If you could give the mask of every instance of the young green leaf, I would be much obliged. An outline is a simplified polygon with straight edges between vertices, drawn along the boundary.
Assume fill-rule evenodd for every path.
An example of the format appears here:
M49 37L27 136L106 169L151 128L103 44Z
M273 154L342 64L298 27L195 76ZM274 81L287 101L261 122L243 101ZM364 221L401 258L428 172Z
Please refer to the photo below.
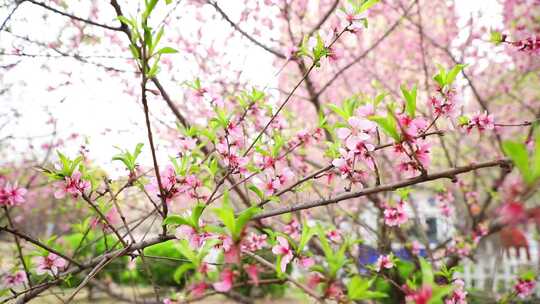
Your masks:
M402 84L401 89L406 102L405 105L405 110L409 117L413 118L415 117L416 105L417 93L417 89L416 84L410 91L403 85Z

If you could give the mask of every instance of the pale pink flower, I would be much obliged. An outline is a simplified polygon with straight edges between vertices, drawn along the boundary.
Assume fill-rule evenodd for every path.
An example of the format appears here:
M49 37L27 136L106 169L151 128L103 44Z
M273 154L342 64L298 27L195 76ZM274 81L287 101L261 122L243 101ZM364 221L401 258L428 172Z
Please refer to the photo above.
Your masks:
M493 114L488 114L486 110L484 113L482 113L478 112L474 114L468 123L464 127L468 130L466 131L470 133L472 129L476 127L480 132L487 130L493 130L495 127Z
M345 158L341 157L336 159L335 158L332 162L332 165L338 169L340 173L342 178L346 178L353 170L351 165Z
M0 205L8 206L12 206L19 205L25 202L25 196L27 192L27 188L19 187L16 183L12 185L8 183L2 188L0 188Z
M204 295L205 292L208 287L209 287L207 283L203 282L199 282L192 285L191 284L190 291L192 296L197 297Z
M326 295L330 298L331 298L335 299L339 301L344 295L342 287L336 282L332 282L328 287L326 291Z
M55 198L59 199L64 198L66 194L70 194L73 198L77 198L81 194L82 194L90 188L90 182L86 181L81 178L82 174L78 171L74 171L70 177L65 177L65 181L60 181L55 184L57 189L54 194Z
M288 264L292 261L293 257L293 253L291 249L290 248L289 243L287 239L281 236L276 237L277 243L272 249L272 252L276 255L281 256L281 261L280 268L282 272L285 272Z
M433 293L432 287L428 285L423 285L419 290L410 292L410 293L406 295L406 299L407 303L423 304L427 304L432 297Z
M234 276L234 272L230 269L224 269L221 273L221 281L212 284L213 287L216 291L221 292L227 292L231 290L233 284Z
M536 283L535 281L530 280L518 279L518 281L514 287L514 289L518 297L522 299L526 298L532 294L534 290Z
M284 226L283 231L283 232L291 237L291 238L296 239L300 236L300 224L297 219L292 219L288 224Z
M452 294L445 300L445 304L467 304L467 300L466 299L467 293L464 288L465 284L463 280L459 279L456 279L453 284L455 287Z
M300 266L307 269L308 268L314 265L315 265L315 259L312 257L305 256L301 256L300 258L299 256L298 262Z
M390 269L394 267L394 264L390 255L380 255L377 260L375 265L375 269L378 273L379 272L384 269Z
M414 255L418 255L420 254L421 246L421 245L418 241L414 240L411 245L411 251Z
M39 276L40 275L47 273L51 275L56 276L59 272L61 270L66 266L66 260L53 253L49 253L49 255L44 257L45 256L38 256L35 260L37 265L36 272Z
M19 286L27 282L27 277L25 272L23 271L17 271L16 273L12 274L8 274L4 276L3 281L4 286L8 288L11 288Z
M259 280L258 271L259 273L258 266L255 264L248 264L244 266L244 268L249 277L255 286L258 286L259 284Z
M326 235L328 239L330 239L332 242L337 243L341 242L342 238L342 235L340 231L336 229L333 230L329 231L328 231Z
M310 289L315 289L324 279L321 274L320 274L316 272L308 276L307 284Z
M267 235L265 234L258 235L252 232L246 237L242 240L242 249L245 250L252 252L263 249L267 244Z
M180 226L176 228L175 235L176 238L181 240L183 239L188 240L189 244L192 248L199 248L203 244L205 239L199 234L197 232L194 228L188 225L180 225Z
M175 141L175 145L182 151L184 152L189 151L195 148L196 146L197 140L193 138L189 137L183 137Z
M393 226L398 226L407 222L408 218L407 214L404 209L404 203L405 202L401 201L399 203L394 206L385 206L384 214L384 218L385 224L392 227Z

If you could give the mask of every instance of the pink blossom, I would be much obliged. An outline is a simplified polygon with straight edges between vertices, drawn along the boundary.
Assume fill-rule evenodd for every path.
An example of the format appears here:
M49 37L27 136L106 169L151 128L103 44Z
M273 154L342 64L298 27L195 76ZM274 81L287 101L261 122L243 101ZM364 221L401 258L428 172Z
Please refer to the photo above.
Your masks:
M65 181L60 181L55 184L57 189L54 194L55 198L59 199L64 198L66 194L70 194L73 198L77 198L81 194L82 194L90 188L90 182L81 179L81 173L78 171L74 171L70 177L65 177Z
M195 148L196 146L197 140L193 138L189 137L183 137L175 141L175 145L180 148L180 150L184 152L189 151Z
M23 284L27 282L27 277L25 272L23 271L17 271L17 272L13 274L9 274L5 275L3 279L3 283L5 287L10 288L16 287Z
M428 125L427 121L423 118L422 117L412 118L407 115L403 114L398 116L398 121L400 125L403 129L406 135L411 139L418 136L422 134L427 127Z
M425 168L429 166L431 158L430 155L430 151L431 145L428 143L420 143L419 145L418 143L415 153L417 159L422 165Z
M45 257L41 256L38 256L35 261L37 265L36 272L39 276L46 273L56 276L59 272L59 270L63 269L66 265L66 261L62 258L53 253L49 253L49 255Z
M445 300L445 304L467 304L467 300L466 299L467 293L464 289L465 284L463 280L459 279L456 279L453 284L455 288L450 296Z
M421 246L421 245L418 241L414 240L411 245L411 251L414 255L418 255L420 254Z
M194 228L188 225L180 225L180 226L176 228L175 235L176 239L183 239L188 240L189 244L192 248L199 248L204 243L205 239L199 234L197 232Z
M518 279L518 281L514 287L514 289L518 297L523 299L526 298L532 294L534 290L536 283L535 281L531 280Z
M226 236L221 236L218 238L222 240L221 248L222 246L224 253L224 259L226 263L239 263L240 261L240 249L238 245L239 244L235 244L230 236L224 235Z
M329 48L329 51L328 58L331 62L335 62L342 58L344 53L343 49L335 46L333 46Z
M288 264L292 261L293 257L293 253L289 246L289 243L287 239L279 235L276 239L277 243L274 247L273 245L272 252L276 255L281 256L281 261L280 268L282 272L285 272Z
M384 214L384 218L385 224L392 227L393 226L398 226L407 222L408 218L408 217L404 209L404 203L405 202L401 201L399 203L394 206L390 206L386 205L385 207Z
M482 113L478 112L474 114L467 124L463 125L466 129L469 134L472 130L472 129L476 127L480 132L487 130L493 130L495 127L493 114L488 114L486 110L484 113Z
M384 268L385 269L390 269L394 267L394 264L390 255L380 255L377 260L375 265L375 269L378 273L379 272Z
M410 292L406 297L406 301L409 303L422 304L427 304L432 297L433 291L431 286L429 286L425 285L420 288L420 290Z
M328 239L335 243L340 243L342 240L342 236L340 231L336 229L329 231L326 235Z
M221 281L212 284L213 287L216 291L221 292L228 292L232 288L234 277L234 272L230 269L224 269L221 273Z
M311 289L313 289L317 287L324 279L321 274L320 274L316 272L316 273L309 275L307 282L308 287Z
M335 299L339 301L344 295L342 287L336 282L332 282L328 287L326 291L326 295L330 298L331 298Z
M203 282L199 282L199 283L192 284L190 288L191 293L194 297L198 297L204 295L205 292L208 287L209 287L207 283Z
M342 177L343 178L347 177L353 170L352 167L346 159L342 157L335 159L332 161L332 165L338 169Z
M12 206L19 205L25 202L25 195L27 192L27 188L19 187L16 183L12 185L10 183L6 183L3 188L0 188L0 205L5 206Z
M263 249L267 244L267 235L265 234L258 235L252 232L246 237L242 240L242 249L245 250L253 252L259 250Z
M498 213L501 217L503 222L507 224L514 224L519 223L527 219L527 215L526 210L522 203L518 202L511 201L506 203L498 209Z
M283 231L283 232L291 237L291 238L296 239L300 236L300 224L297 219L292 219L288 224L284 226Z
M298 262L301 267L305 268L309 268L314 265L315 265L315 260L313 257L303 256L301 257L299 257Z
M255 264L248 264L244 266L244 268L249 277L253 282L254 285L257 286L259 285L259 280L258 271L259 273L258 266Z
M111 208L105 215L106 220L112 225L118 224L121 221L120 216L116 208ZM103 220L99 217L94 217L96 218L92 218L90 222L90 226L94 229L100 224L101 228L105 230L109 228Z

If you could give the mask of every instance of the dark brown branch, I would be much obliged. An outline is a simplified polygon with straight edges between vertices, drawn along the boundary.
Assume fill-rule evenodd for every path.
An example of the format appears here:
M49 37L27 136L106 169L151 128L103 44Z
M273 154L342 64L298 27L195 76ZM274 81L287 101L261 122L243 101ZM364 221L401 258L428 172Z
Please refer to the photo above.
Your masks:
M35 240L29 236L18 231L7 227L0 227L0 230L5 231L12 234L33 244L51 253L53 253L59 256L73 264L79 266L81 266L81 264L64 254L44 244L37 240Z
M493 161L459 167L449 170L423 176L419 176L408 180L393 183L376 187L369 188L356 192L343 194L330 199L307 202L273 210L257 215L251 220L257 220L274 216L293 212L337 203L341 201L387 191L392 191L409 186L443 178L454 179L456 175L484 168L500 166L510 166L510 161L506 159L502 159Z
M207 3L214 7L215 9L229 24L232 27L242 35L255 44L270 53L282 59L287 59L287 57L283 54L271 48L260 42L252 36L250 35L239 27L236 23L232 21L229 17L218 5L215 1L213 1L207 0Z
M53 12L69 18L75 20L80 21L84 23L115 31L121 31L121 28L117 27L115 27L103 24L87 19L82 18L59 10L48 5L34 0L23 0L42 7Z

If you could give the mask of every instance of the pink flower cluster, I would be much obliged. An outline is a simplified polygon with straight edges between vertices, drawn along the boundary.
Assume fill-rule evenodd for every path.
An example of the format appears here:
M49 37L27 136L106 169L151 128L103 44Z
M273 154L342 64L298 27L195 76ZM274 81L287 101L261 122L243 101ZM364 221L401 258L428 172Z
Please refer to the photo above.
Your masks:
M25 196L28 190L22 187L19 187L17 183L11 184L7 183L2 187L0 187L0 206L14 206L19 205L25 202Z
M405 286L406 292L406 299L405 299L407 303L421 304L425 304L429 303L433 295L433 291L432 287L428 285L423 285L420 289L416 290L413 290L407 286Z
M444 303L447 304L467 304L467 300L466 299L467 293L465 290L465 284L463 280L459 279L456 279L453 284L455 288L450 296L446 299Z
M370 153L375 150L375 146L371 143L372 137L376 130L376 124L364 117L373 112L373 109L370 105L368 108L362 107L356 112L359 114L348 119L348 127L340 128L337 131L338 138L344 142L344 147L339 149L341 156L332 161L332 165L337 168L343 179L347 178L354 183L358 183L368 178L367 173L363 170L355 168L358 161L374 171L375 165L373 159Z
M25 272L23 271L18 271L13 274L8 274L4 276L3 281L3 285L6 287L11 288L19 286L27 282L27 277Z
M377 260L375 264L375 269L378 273L379 272L384 269L390 269L394 267L394 264L392 260L392 256L390 255L380 255Z
M63 181L56 182L55 187L56 185L56 190L54 194L55 198L60 199L64 198L67 194L71 195L74 199L85 192L90 189L90 182L86 181L87 180L82 179L82 174L78 171L74 171L70 176L66 176Z
M532 280L518 279L518 281L514 287L514 290L518 297L523 299L526 298L532 294L536 285L536 282Z
M249 162L249 158L241 155L241 150L244 146L245 143L244 138L244 134L239 122L230 121L226 128L224 136L220 136L216 145L216 149L223 158L224 163L235 173L240 173L242 174L247 172L247 166Z
M404 201L400 201L394 206L390 206L389 204L385 204L384 209L384 221L386 225L392 227L401 225L407 222L408 218L407 214L404 208Z
M50 253L46 256L40 256L36 258L35 262L37 265L36 270L37 275L48 274L55 276L67 265L66 260L53 253Z
M202 186L202 182L194 175L189 175L185 177L177 176L174 167L170 165L168 165L165 170L160 173L160 177L166 201L169 202L178 197L183 195L190 199L205 199L206 196L199 194L197 190ZM161 195L157 178L152 178L151 182L145 187L147 191L159 197Z
M464 124L462 127L466 129L467 133L471 132L473 128L477 128L480 132L487 130L493 130L495 127L493 114L489 114L486 112L482 113L478 112L479 113L474 114L467 124Z
M540 54L540 36L536 36L538 37L529 37L525 39L513 42L512 43L513 46L519 49L519 51L522 51L535 54Z
M275 255L281 256L281 260L280 265L281 272L285 272L286 270L287 265L291 262L294 257L294 255L293 251L290 247L288 240L285 237L279 236L276 238L277 244L273 246L272 251Z
M434 110L434 113L439 116L445 116L449 117L454 115L457 109L456 92L453 88L444 86L444 88L438 88L436 95L430 98L430 103Z

